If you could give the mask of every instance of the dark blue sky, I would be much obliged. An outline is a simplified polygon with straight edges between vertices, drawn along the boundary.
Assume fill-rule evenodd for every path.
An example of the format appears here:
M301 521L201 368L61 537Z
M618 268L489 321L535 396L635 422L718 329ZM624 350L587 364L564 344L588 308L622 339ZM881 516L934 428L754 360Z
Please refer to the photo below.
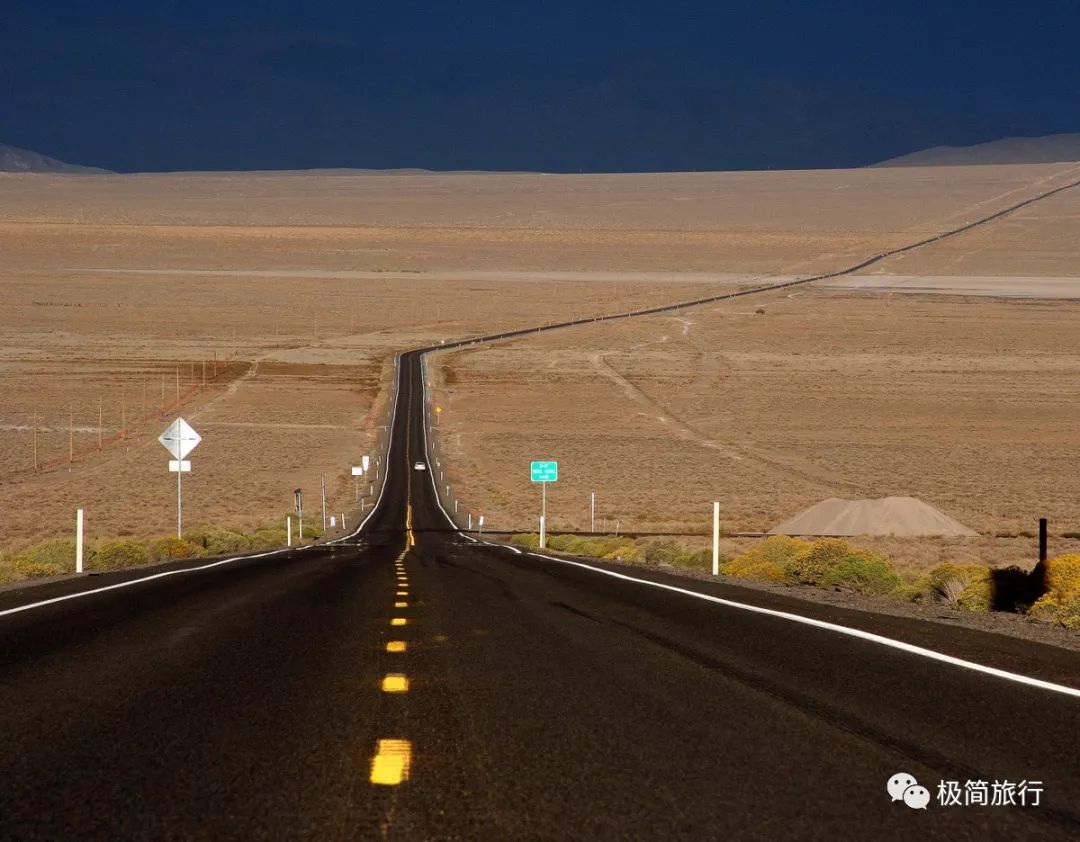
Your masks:
M1080 27L1080 3L1062 2L817 2L453 2L373 4L332 0L257 2L5 2L0 12L0 141L72 161L120 170L384 167L614 171L856 166L930 145L974 143L1007 135L1080 131L1080 65L1075 44Z

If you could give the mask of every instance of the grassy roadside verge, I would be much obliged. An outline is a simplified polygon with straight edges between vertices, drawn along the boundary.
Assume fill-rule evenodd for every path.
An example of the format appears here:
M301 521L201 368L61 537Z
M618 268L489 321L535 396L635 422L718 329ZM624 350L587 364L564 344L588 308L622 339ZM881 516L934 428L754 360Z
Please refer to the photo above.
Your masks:
M918 603L947 605L960 611L977 612L998 611L1028 615L1072 630L1080 630L1080 554L1057 556L1030 573L1016 568L992 568L986 565L942 563L926 573L897 567L886 556L831 537L811 542L785 536L771 536L741 555L720 559L720 572L725 576L794 586L799 585ZM711 550L688 548L673 540L642 539L608 536L582 538L571 535L550 536L547 549L563 554L607 560L675 567L702 572L711 570ZM539 542L536 533L514 534L510 543L536 550Z
M185 532L182 539L172 536L140 540L130 539L104 539L87 543L84 547L84 570L88 572L104 572L156 562L190 559L275 549L286 546L287 536L285 528L278 526L266 526L249 533L226 526L197 527ZM13 553L0 555L0 584L74 573L75 541L71 539L50 539ZM322 537L320 529L305 524L305 539L316 539Z

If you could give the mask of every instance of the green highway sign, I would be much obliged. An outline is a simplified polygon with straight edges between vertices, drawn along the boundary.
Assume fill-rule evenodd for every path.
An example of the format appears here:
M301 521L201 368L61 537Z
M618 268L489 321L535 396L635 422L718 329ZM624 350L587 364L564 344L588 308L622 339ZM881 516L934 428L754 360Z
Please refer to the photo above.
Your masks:
M549 482L554 482L558 480L558 463L554 461L533 461L531 464L531 481L544 483Z

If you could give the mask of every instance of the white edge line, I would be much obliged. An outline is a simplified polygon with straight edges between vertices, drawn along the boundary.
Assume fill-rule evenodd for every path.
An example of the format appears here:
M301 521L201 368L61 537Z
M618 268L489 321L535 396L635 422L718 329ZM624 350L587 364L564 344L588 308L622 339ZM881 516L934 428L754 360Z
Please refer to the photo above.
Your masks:
M936 661L1040 689L1080 698L1079 689L987 666L887 637L853 628L796 614L726 599L671 585L635 577L576 561L530 552L529 556L581 568L615 578L696 598L719 605L774 617L823 629L840 634L860 639ZM438 496L438 490L432 477L432 484L436 502L453 529L473 542L496 548L509 549L522 555L521 550L508 545L479 540L462 532L443 507ZM427 403L426 378L422 367L424 403L425 409ZM427 427L425 422L424 429L425 452L427 447ZM426 353L420 357L423 365Z
M696 598L720 605L775 617L820 628L882 645L941 662L1034 687L1080 698L1080 689L1074 688L987 666L870 632L800 615L722 598L667 584L631 576L580 562L529 552L530 556L581 568L612 577Z
M387 462L383 467L383 476L378 497L371 510L352 533L341 538L326 542L326 544L332 544L355 538L363 529L382 503L387 483L386 476L393 446L393 433L396 421L400 388L400 367L401 353L395 355L394 376L394 398L393 409L388 430L387 454Z
M353 538L358 535L381 504L386 486L384 465L384 476L378 497L370 513L363 520L355 531L344 537L318 545L313 544L281 548L262 553L233 556L195 567L176 569L89 590L81 591L14 607L0 611L0 618L35 608L127 587L157 579L179 574L200 572L240 560L256 559L288 552L307 550L336 543ZM395 393L394 408L388 432L387 462L389 462L393 444L393 430L396 418L398 402ZM400 363L400 353L395 359L395 388L397 388L397 373Z
M248 559L255 559L297 550L311 549L312 545L293 548L283 548L252 555L234 556L196 567L176 569L89 590L64 595L0 611L0 617L39 607L126 587L156 579L179 574L196 572L206 570L239 560Z

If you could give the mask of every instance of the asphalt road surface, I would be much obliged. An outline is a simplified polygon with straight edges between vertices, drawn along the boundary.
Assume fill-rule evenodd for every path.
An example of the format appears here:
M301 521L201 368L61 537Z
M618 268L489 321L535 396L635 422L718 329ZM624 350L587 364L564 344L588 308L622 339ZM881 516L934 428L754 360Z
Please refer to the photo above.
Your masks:
M1080 687L1080 657L1068 651L975 631L814 604L766 593L611 565L581 566L480 543L453 530L436 500L430 473L412 470L413 461L427 460L420 357L403 356L385 491L363 531L347 542L207 565L206 561L61 581L0 593L0 837L7 839L951 839L1076 839L1080 831L1080 699L1057 686ZM1027 806L941 806L939 782L1027 782ZM890 800L885 783L901 771L925 786L932 801L924 811ZM933 657L935 652L1036 680L1005 677ZM921 647L908 651L872 635Z

